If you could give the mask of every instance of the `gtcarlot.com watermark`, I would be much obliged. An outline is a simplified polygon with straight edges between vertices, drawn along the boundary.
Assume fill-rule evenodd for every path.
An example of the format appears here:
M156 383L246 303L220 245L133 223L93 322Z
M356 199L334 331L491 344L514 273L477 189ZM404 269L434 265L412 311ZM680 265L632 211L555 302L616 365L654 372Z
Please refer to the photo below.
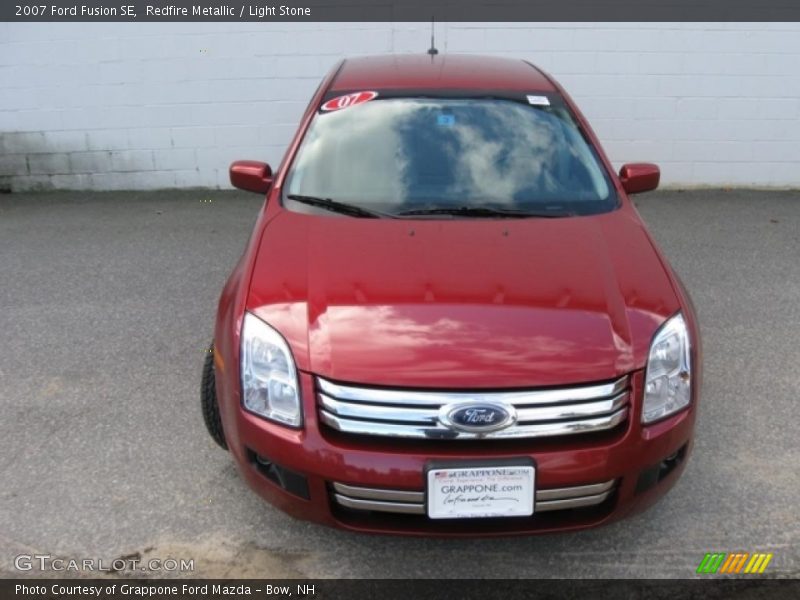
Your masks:
M174 558L150 558L144 559L138 554L107 560L100 558L67 558L57 557L47 554L22 554L15 557L13 566L20 571L80 572L116 573L125 572L194 572L194 559Z

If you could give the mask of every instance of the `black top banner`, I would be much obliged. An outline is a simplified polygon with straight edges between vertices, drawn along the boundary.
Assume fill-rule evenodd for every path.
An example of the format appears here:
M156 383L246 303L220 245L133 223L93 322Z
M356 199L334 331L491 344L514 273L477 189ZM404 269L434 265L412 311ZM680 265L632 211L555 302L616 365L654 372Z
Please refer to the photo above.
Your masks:
M800 21L800 3L795 0L652 0L276 0L208 0L202 1L168 0L4 0L0 5L0 21L150 22L227 21L267 22L272 21L343 22L406 22L435 20L441 22L487 22L510 21L539 22L621 22L644 21L701 22L771 22Z

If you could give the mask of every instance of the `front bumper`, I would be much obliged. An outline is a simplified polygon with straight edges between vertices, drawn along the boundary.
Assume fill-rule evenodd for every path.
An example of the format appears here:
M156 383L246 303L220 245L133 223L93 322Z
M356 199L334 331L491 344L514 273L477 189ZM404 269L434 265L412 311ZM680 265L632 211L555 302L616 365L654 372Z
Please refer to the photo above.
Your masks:
M416 441L341 435L319 423L313 377L300 372L306 422L302 430L293 430L268 422L241 409L237 393L230 394L223 406L226 437L238 466L249 485L268 501L296 517L350 530L417 535L470 535L523 534L573 530L602 525L648 508L674 484L685 466L690 451L695 418L696 396L689 409L645 428L640 425L643 373L631 374L631 408L628 419L613 431L549 439L446 441ZM613 482L612 491L598 504L535 512L533 516L498 519L430 520L423 514L395 514L347 507L336 499L334 484L417 493L424 491L424 471L428 461L470 460L531 457L537 466L537 490L556 490Z

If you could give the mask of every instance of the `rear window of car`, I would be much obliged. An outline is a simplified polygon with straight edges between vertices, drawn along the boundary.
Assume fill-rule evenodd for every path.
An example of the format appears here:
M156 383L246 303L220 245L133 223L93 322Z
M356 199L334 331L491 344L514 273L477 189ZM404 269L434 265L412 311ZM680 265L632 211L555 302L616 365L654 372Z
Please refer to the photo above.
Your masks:
M618 205L614 188L594 149L586 140L566 105L558 97L538 98L535 106L522 99L461 97L379 97L337 110L320 110L313 118L288 175L283 194L328 198L374 210L396 214L421 208L486 207L568 215L596 214L612 210Z

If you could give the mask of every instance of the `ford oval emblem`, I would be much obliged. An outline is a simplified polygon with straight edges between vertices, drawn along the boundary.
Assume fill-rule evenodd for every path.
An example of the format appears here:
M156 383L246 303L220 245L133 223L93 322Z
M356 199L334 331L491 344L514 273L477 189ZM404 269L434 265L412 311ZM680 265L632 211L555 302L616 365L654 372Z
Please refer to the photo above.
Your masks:
M453 430L474 433L489 433L503 429L515 423L517 416L514 407L506 404L483 402L466 402L446 405L440 410L439 419L442 424Z

